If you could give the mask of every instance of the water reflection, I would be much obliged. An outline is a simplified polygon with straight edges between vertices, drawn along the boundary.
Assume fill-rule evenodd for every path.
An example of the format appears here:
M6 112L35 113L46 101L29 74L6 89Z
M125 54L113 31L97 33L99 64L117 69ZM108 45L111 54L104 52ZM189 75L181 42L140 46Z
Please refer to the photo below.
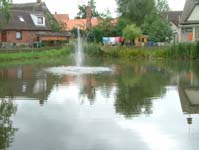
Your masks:
M8 96L13 98L16 97L27 97L35 99L37 99L41 105L43 105L47 99L49 93L55 81L51 78L47 77L46 73L42 72L37 67L27 66L18 66L20 67L15 68L17 67L2 69L0 71L0 79L1 91L2 95L0 95L0 97L3 97Z
M45 68L53 66L31 65L33 66L22 66L0 69L0 143L0 149L11 148L9 149L32 150L57 149L61 150L70 149L101 149L105 150L114 149L142 149L140 150L167 149L196 150L198 146L199 134L199 103L198 99L199 87L199 72L198 63L188 62L157 61L147 62L109 62L102 62L108 66L114 64L115 70L115 74L105 73L96 75L92 74L76 76L74 75L54 75L44 72Z
M117 79L118 79L118 87L119 87L115 104L116 110L116 112L123 114L127 117L132 117L130 116L144 113L147 114L151 114L153 110L151 109L152 107L152 102L151 102L155 97L159 97L163 96L165 92L166 92L165 87L168 83L170 77L166 71L160 68L157 68L153 66L148 64L144 65L137 64L137 65L126 66L124 67L126 68L120 69L120 73Z
M4 149L9 148L11 143L12 143L14 139L14 135L17 130L17 129L13 127L13 122L11 118L15 114L17 110L17 106L14 103L11 97L7 97L9 98L1 98L0 101L0 149Z

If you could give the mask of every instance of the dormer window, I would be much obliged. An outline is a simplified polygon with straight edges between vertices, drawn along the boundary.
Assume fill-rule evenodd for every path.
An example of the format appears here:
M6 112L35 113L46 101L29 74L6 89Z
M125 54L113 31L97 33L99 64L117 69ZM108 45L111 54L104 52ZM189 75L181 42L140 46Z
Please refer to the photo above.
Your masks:
M44 23L44 17L39 16L38 18L37 16L37 24L39 25L43 25Z
M36 26L45 26L45 17L43 15L35 14L31 14L31 17L33 21Z

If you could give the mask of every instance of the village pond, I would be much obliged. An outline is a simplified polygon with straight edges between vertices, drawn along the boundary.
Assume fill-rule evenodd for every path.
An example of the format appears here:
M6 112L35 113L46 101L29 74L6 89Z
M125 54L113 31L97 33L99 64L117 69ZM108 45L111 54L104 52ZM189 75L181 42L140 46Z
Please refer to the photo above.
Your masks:
M167 150L197 150L199 146L199 62L171 61L131 61L99 60L95 59L91 59L86 62L87 66L92 66L109 67L114 71L94 74L90 73L86 74L53 74L46 72L46 68L58 66L69 66L74 63L70 60L55 65L54 63L39 65L19 65L4 67L0 67L0 150L82 150Z

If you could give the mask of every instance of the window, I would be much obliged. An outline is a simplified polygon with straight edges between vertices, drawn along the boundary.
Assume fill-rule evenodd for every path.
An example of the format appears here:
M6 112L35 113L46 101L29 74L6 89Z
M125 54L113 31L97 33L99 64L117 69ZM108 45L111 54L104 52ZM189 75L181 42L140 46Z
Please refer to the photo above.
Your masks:
M39 25L43 25L44 23L44 18L42 17L37 17L37 24Z
M19 16L19 20L22 22L24 22L25 21L23 17Z
M182 31L184 33L189 33L193 31L193 29L191 28L183 28Z
M17 31L16 34L16 38L17 40L21 40L22 38L22 32Z
M45 17L41 14L32 14L30 15L32 19L32 21L33 21L35 26L45 26Z

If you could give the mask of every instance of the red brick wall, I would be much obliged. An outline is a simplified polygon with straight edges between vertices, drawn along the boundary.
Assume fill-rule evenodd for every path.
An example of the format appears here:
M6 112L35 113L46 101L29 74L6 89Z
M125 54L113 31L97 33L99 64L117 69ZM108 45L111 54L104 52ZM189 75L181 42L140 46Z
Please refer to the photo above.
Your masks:
M27 43L25 44L29 43L33 42L33 41L35 37L35 32L29 31L21 31L22 35L22 39L16 39L16 31L7 31L7 42L12 43L20 44L24 44Z

